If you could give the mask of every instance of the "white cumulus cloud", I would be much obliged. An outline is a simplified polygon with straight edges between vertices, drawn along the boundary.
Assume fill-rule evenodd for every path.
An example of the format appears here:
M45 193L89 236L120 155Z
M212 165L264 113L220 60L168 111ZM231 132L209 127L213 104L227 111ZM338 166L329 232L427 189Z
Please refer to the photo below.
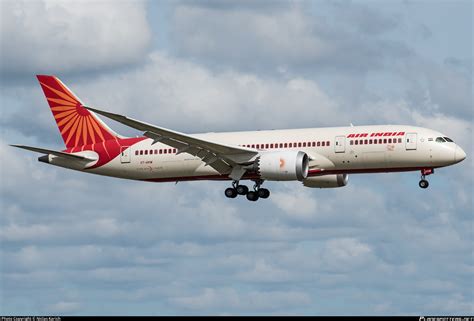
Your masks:
M146 17L145 3L143 1L121 2L85 0L77 1L63 1L46 0L42 1L1 1L1 27L0 31L1 49L1 71L7 73L53 73L76 72L115 67L139 62L143 54L149 46L151 34Z

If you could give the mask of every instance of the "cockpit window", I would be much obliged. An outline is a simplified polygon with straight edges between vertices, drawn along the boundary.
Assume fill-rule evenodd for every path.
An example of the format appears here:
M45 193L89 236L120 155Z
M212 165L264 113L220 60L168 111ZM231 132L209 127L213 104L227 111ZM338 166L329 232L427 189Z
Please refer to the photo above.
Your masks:
M453 140L447 137L444 137L444 139L448 142L453 142Z
M443 139L445 138L439 137L436 138L436 142L442 143L445 142L447 142Z

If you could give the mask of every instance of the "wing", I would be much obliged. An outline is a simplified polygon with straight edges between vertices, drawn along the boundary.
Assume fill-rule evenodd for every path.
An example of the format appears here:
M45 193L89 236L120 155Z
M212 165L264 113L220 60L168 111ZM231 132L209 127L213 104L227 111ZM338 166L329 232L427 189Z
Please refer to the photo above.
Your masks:
M45 154L49 154L60 157L66 158L72 160L95 161L97 159L95 159L83 156L67 153L58 151L41 148L22 145L10 145L10 146L19 148L31 151Z
M246 171L243 166L249 165L258 154L256 150L238 146L228 145L198 138L193 136L143 122L121 115L100 110L91 107L83 106L87 109L128 126L144 132L144 136L154 139L154 143L159 142L178 149L178 153L187 153L191 155L199 157L205 164L210 166L222 174L228 174L232 179L239 180Z

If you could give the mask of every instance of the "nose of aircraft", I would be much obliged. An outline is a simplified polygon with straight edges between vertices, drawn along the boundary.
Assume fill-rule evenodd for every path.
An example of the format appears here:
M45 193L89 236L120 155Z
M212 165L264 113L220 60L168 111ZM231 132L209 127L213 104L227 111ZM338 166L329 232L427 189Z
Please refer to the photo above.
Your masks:
M466 154L461 147L457 146L456 145L455 154L455 162L460 162L462 161L466 158Z

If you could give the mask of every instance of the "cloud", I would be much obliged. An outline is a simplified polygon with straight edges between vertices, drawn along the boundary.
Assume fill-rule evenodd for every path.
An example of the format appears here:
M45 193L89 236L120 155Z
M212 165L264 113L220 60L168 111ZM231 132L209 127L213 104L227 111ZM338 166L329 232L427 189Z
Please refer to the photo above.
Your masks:
M407 98L418 104L422 105L431 104L439 112L448 113L459 118L468 119L472 119L473 115L472 94L472 71L469 66L473 62L463 61L448 56L442 64L438 64L418 58L408 61L399 69L403 76L409 83L407 91Z
M328 2L328 7L333 13L339 17L338 22L347 28L356 29L358 34L376 35L383 34L398 28L403 18L400 14L398 14L385 12L379 9L379 11L376 6L370 6L362 3L337 1Z
M80 303L76 302L72 302L60 301L48 307L46 311L56 314L68 314L79 311L80 307L81 307Z
M99 300L113 296L125 309L140 299L150 312L156 310L156 301L164 302L161 310L173 314L189 305L189 313L275 313L283 310L334 313L363 288L376 298L382 296L392 302L392 306L419 307L432 302L421 295L426 291L425 283L413 285L413 280L429 280L437 277L454 284L452 292L469 298L468 289L459 280L466 280L471 274L469 257L462 254L469 250L469 223L472 204L468 196L451 192L472 183L472 175L466 175L457 183L441 178L426 196L416 186L417 174L397 174L367 177L351 176L348 187L330 190L306 189L299 183L278 184L267 182L273 197L266 202L250 203L240 198L230 202L221 195L227 183L209 182L170 184L150 184L111 179L69 171L38 163L35 155L6 146L2 138L0 149L2 160L2 212L0 234L2 251L2 282L9 289L21 280L27 283L8 299L11 308L25 296L21 289L36 289L49 284L69 284L74 289L92 289ZM228 128L240 118L243 124L248 115L235 112L234 118L226 116L233 110L227 109L216 115L222 100L239 110L248 103L261 108L261 116L249 122L247 126L274 126L285 120L294 125L306 121L283 109L289 104L302 111L310 104L319 101L318 108L334 111L341 107L320 89L316 81L303 78L277 79L241 72L213 72L203 66L157 52L151 55L146 67L123 73L118 76L105 75L94 81L69 86L87 101L97 101L136 118L153 119L199 130L194 123L201 106L207 106L208 112L201 117L206 127L213 126L219 117ZM443 128L454 138L466 136L471 127L468 122L441 114L416 112L410 102L386 100L359 106L361 121L377 113L381 118ZM49 292L33 311L44 310L58 302L85 302L82 295L65 300ZM266 105L283 112L283 119L265 117ZM415 292L414 297L402 299L381 289ZM443 262L457 261L456 272L446 264L435 264L435 258L443 257ZM148 106L161 99L170 102L158 111ZM318 306L319 296L333 299L333 306ZM200 105L199 101L215 94L220 96L208 104ZM104 311L91 304L84 307L89 311ZM461 177L454 167L448 171L452 177ZM12 133L23 130L19 124L10 128ZM393 110L391 114L382 116L379 110ZM136 88L130 88L130 83L141 83ZM184 115L195 110L194 118ZM282 293L295 294L293 300ZM278 304L288 297L288 305ZM368 288L364 280L370 280L372 287ZM376 314L380 306L373 305ZM445 241L440 246L440 235Z
M258 259L255 263L253 267L248 271L242 272L238 274L238 277L246 281L251 281L260 283L265 282L287 282L292 279L292 274L288 271L270 265L263 259Z
M1 13L1 70L3 75L14 74L22 74L88 72L96 70L119 67L140 62L142 56L148 49L150 42L151 34L146 17L145 3L141 1L113 3L109 2L97 2L92 0L69 3L58 1L3 1Z
M293 189L287 189L286 191L272 194L272 201L281 209L285 212L291 213L292 217L297 217L308 221L315 218L319 210L316 200L310 197L311 192L306 189L302 191Z
M68 77L60 77L67 86L87 104L116 112L121 112L135 118L166 127L187 132L195 132L229 130L252 130L257 127L262 129L287 128L297 124L303 127L348 123L348 119L335 116L341 114L337 104L328 96L314 80L298 77L287 79L273 79L250 73L231 71L216 73L200 65L169 56L159 51L151 53L144 66L134 70L108 74L93 79L70 81ZM6 89L1 93L9 107L4 114L0 122L6 128L21 132L23 135L62 145L44 97L38 85L22 86ZM128 135L136 135L135 131L118 126ZM117 123L105 119L112 127L117 128ZM39 114L34 118L29 116L33 114ZM269 111L275 116L269 117ZM21 102L16 97L22 97ZM39 107L43 112L38 113Z
M131 39L121 28L130 27L130 32L149 29L145 14L156 23L144 3L122 3L100 22L98 18L108 4L91 5L90 13L70 11L80 4L42 3L29 4L1 3L10 12L18 9L27 25L18 28L19 45L31 40L30 54L22 52L2 74L1 98L0 177L0 309L11 314L57 313L120 314L140 313L147 314L339 314L343 311L354 314L443 314L472 312L472 162L468 160L455 166L435 171L428 191L417 188L419 173L352 175L348 186L340 189L307 189L298 182L280 183L264 182L272 192L271 199L251 203L242 198L228 200L222 195L229 182L199 182L172 184L150 184L84 174L36 162L38 155L8 147L7 143L21 143L56 148L63 146L44 98L30 71L44 62L49 69L53 60L62 80L88 104L186 132L337 125L375 123L404 123L439 129L472 154L472 127L464 76L468 64L454 52L441 68L425 56L404 60L411 50L390 39L407 17L381 13L371 5L331 3L322 7L254 2L232 4L208 2L177 3L173 19L174 37L166 49L147 49L146 31ZM47 24L38 26L38 32L54 32L59 21L64 25L64 35L83 37L77 26L89 16L98 32L89 42L72 42L64 36L65 48L52 47L71 54L66 58L50 52L49 43L24 34L32 22L42 18L29 16L42 13ZM8 72L27 73L31 81L16 83L2 77ZM72 21L54 20L59 10ZM17 16L2 18L10 29ZM118 50L129 39L131 52ZM103 35L119 43L98 42ZM363 76L369 70L379 73L373 78ZM389 60L394 68L378 68ZM119 33L110 35L108 26L114 26ZM440 32L432 25L427 26L434 35ZM429 85L434 77L440 77L439 84ZM78 54L93 50L95 57ZM14 65L23 61L26 70ZM419 82L409 80L418 76L424 79ZM331 74L342 74L343 82ZM410 67L411 73L397 70ZM447 97L452 89L456 97Z
M369 264L372 256L372 251L369 245L365 244L354 238L342 238L338 239L329 240L326 244L324 252L325 261L327 262L327 268L333 271L344 270L348 270L352 271L357 268Z
M338 21L348 20L346 28L334 24L329 16L321 13L325 5L318 3L315 13L309 14L313 9L307 4L290 2L265 10L248 10L244 8L237 8L233 10L223 10L219 7L189 5L185 3L176 7L173 19L173 43L181 56L198 59L212 65L220 64L248 70L269 70L274 72L282 68L296 71L311 70L330 70L365 71L381 67L386 60L409 55L410 51L401 43L371 36L378 33L382 33L395 27L397 18L384 19L383 14L367 7L351 4L349 10L342 10L348 4L340 5L337 9L337 14L342 14Z
M175 304L182 309L204 311L212 310L217 311L244 311L248 313L272 310L277 311L283 311L306 305L311 301L307 294L300 292L282 292L276 291L268 292L254 291L247 293L240 293L234 289L228 288L204 288L201 292L194 296L184 297L178 297L170 300Z

